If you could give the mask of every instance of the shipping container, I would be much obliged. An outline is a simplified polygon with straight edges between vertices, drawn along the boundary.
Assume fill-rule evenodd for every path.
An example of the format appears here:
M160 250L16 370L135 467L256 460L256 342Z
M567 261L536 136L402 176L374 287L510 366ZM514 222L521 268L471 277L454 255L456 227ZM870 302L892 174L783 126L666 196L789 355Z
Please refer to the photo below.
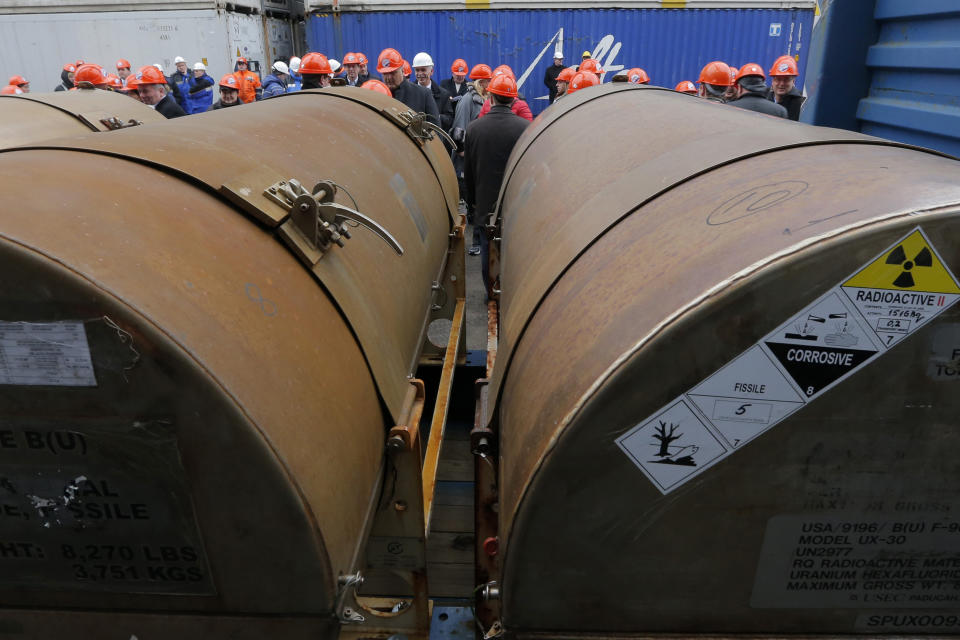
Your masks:
M191 66L200 60L207 65L208 74L216 79L233 70L237 56L249 57L252 71L266 72L270 65L265 48L265 33L272 33L271 51L289 52L291 39L289 28L286 32L265 16L208 9L192 11L143 11L25 14L7 15L0 17L0 56L3 78L16 73L30 79L32 91L51 91L59 84L62 65L79 59L100 64L112 71L118 58L128 59L136 68L160 62L168 76L175 71L174 58L182 55Z
M696 80L703 65L717 59L739 66L754 61L767 68L780 55L789 54L798 57L801 83L816 4L809 2L762 3L786 8L750 8L760 3L722 3L742 8L680 9L617 8L531 9L368 11L311 12L307 17L307 38L309 48L340 60L347 51L363 51L372 62L383 48L396 47L408 61L418 52L427 51L435 61L435 79L449 78L449 66L455 58L465 58L468 63L507 64L515 70L520 91L536 114L548 106L548 90L543 80L557 47L563 51L565 65L577 64L585 50L602 63L607 81L617 71L639 66L647 71L654 85L672 87L682 80Z
M70 0L0 0L0 14L69 13L105 13L119 11L136 11L159 10L168 11L213 9L247 12L258 12L261 7L261 0L231 0L227 2L222 0Z
M950 0L872 0L853 3L835 1L827 5L817 27L811 50L807 89L810 96L801 119L814 124L845 128L960 156L960 56L960 4Z

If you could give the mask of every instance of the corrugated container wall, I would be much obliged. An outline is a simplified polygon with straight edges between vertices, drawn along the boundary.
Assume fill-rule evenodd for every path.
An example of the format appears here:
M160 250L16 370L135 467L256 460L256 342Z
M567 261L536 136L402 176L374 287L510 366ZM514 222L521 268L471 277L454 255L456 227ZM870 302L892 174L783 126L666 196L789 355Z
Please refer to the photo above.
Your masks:
M802 119L814 124L846 128L889 139L931 148L960 157L960 40L960 5L954 0L885 0L849 4L835 0L827 9L818 25L811 52L807 88L810 98Z
M716 58L738 66L755 61L768 68L775 58L788 53L799 57L800 84L805 70L806 48L813 21L813 9L547 9L539 10L479 10L312 13L308 16L307 35L309 49L339 59L348 51L361 51L373 62L382 49L394 46L409 61L419 50L429 52L435 61L435 78L448 78L451 61L462 57L471 65L482 62L492 65L509 64L517 74L520 90L536 114L547 106L547 89L542 80L558 43L562 44L566 65L576 64L584 50L589 50L607 71L606 80L616 71L639 66L647 71L655 85L671 87L683 79L696 81L701 67Z

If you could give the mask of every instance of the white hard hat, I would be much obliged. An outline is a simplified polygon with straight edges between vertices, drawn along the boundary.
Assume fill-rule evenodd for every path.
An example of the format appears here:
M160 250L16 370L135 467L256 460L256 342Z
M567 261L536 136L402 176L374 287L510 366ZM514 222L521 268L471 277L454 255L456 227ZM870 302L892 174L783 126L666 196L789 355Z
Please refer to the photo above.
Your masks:
M174 62L175 64L179 63L186 62L184 58L180 56L176 56L178 57L175 57Z
M341 66L340 62L332 58L327 60L333 72L335 73L339 70Z
M152 65L163 73L164 71L163 66L159 63L154 63L154 65Z
M561 59L564 57L563 54L562 49L558 48L555 51L554 55L554 59Z
M434 63L430 55L424 52L419 52L421 53L416 54L414 58L412 63L412 67L420 67L433 66Z
M282 74L289 74L289 69L286 63L282 61L275 61L272 67L273 70Z
M293 73L297 73L299 70L301 62L301 58L295 56L290 59L289 68Z
M193 66L193 70L206 70L206 66L201 62L196 62Z

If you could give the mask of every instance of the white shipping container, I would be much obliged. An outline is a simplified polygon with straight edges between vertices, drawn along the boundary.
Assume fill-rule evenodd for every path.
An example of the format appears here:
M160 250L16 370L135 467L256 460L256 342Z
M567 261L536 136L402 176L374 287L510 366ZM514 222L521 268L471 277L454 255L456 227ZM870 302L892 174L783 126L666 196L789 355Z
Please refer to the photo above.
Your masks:
M295 48L294 43L293 27L291 21L286 19L272 18L267 18L267 46L268 54L266 60L267 69L263 72L265 76L269 71L269 66L274 60L281 59L288 61L293 56Z
M41 92L52 91L59 83L63 64L80 59L101 64L110 72L115 72L115 62L121 58L130 60L135 71L142 66L160 62L168 76L175 71L174 60L178 55L184 57L191 68L195 62L205 62L208 74L216 80L233 70L237 56L248 57L252 69L266 76L272 59L265 46L266 20L274 20L260 16L213 10L191 11L137 11L64 14L21 14L0 16L0 79L18 73L31 81L31 90ZM288 51L278 35L277 51ZM282 32L279 26L272 26L271 31ZM285 37L290 41L289 30Z
M0 0L0 14L27 13L73 13L160 10L164 11L214 9L229 10L238 7L259 11L261 7L261 0L95 0Z

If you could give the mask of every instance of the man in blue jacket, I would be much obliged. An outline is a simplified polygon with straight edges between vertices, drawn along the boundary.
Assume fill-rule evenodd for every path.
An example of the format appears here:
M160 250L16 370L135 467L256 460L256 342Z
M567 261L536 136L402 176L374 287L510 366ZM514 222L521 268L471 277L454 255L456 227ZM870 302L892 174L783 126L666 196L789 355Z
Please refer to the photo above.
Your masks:
M271 69L272 73L264 78L262 85L262 99L283 95L288 91L287 86L289 78L289 70L286 64L282 61L278 60L273 65Z
M169 84L175 88L174 92L174 97L179 105L186 113L190 113L187 102L187 98L189 87L189 81L192 74L188 70L186 61L183 57L178 56L174 59L176 71L169 79Z
M193 73L188 82L188 88L185 95L186 106L185 110L187 114L200 113L207 111L212 105L214 79L206 74L206 66L201 62L196 62L193 67Z

